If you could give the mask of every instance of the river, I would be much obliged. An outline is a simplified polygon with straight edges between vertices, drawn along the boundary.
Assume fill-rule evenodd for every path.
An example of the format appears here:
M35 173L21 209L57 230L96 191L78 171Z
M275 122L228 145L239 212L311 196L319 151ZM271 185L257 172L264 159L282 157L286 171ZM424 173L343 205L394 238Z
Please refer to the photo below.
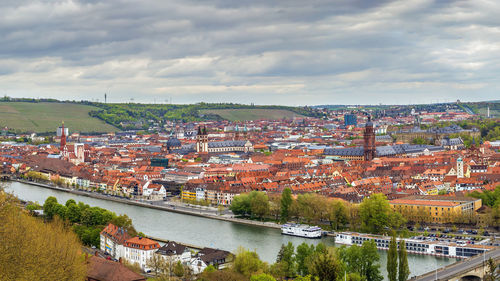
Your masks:
M5 191L15 195L22 200L36 202L43 204L46 198L50 196L56 197L59 203L63 204L69 199L104 208L119 214L126 214L131 218L136 229L150 236L195 245L222 249L234 252L240 246L256 251L261 259L270 263L274 262L281 245L285 243L291 242L296 246L303 242L314 244L321 242L334 247L333 237L325 237L321 239L307 239L281 235L280 230L235 223L176 213L131 205L64 192L18 182L11 182L6 184ZM408 260L411 272L411 276L423 274L457 261L452 258L441 258L430 256L408 254ZM386 251L379 251L381 258L380 262L382 275L386 276Z

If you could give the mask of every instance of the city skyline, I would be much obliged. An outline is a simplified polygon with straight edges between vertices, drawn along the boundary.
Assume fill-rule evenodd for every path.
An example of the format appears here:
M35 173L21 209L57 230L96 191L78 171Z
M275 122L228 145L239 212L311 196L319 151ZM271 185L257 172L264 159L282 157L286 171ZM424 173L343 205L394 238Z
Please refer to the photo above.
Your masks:
M224 102L295 105L348 104L407 104L464 101L497 100L500 40L497 15L500 10L500 4L489 1L446 1L435 3L431 1L315 1L311 3L288 1L284 4L273 4L262 1L239 1L235 3L219 0L200 3L186 0L181 3L144 1L140 5L123 1L5 1L0 4L0 33L5 40L0 49L0 83L2 96L104 101L105 92L108 102L187 103L206 102Z

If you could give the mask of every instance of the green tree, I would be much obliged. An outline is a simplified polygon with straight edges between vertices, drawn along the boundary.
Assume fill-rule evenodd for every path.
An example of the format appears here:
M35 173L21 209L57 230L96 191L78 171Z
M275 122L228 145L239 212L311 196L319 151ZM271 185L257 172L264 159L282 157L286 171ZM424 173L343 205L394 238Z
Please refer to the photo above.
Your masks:
M398 276L398 253L396 237L395 232L393 232L387 256L387 269L388 277L389 281L396 281Z
M248 278L254 274L262 273L266 271L266 264L263 263L256 252L247 250L240 246L236 252L234 261L232 267L233 271L242 274Z
M30 204L26 206L26 209L30 211L40 210L40 209L44 207L42 207L35 203L34 204Z
M289 219L289 213L293 200L291 190L290 188L285 188L282 193L280 204L281 209L280 218L280 222L282 223L286 223Z
M359 273L355 272L353 273L349 273L347 276L347 280L350 281L362 281L364 280L362 276Z
M383 280L383 276L381 275L378 262L380 259L376 246L375 242L372 240L368 241L365 241L362 246L361 249L362 260L361 265L361 270L360 274L365 277L367 281L379 281Z
M373 233L381 233L385 227L395 226L393 228L397 228L404 222L401 214L397 213L392 210L388 201L384 194L372 194L369 198L365 198L359 207L360 217L361 217L362 227L366 232Z
M236 215L247 215L251 213L250 202L249 198L247 194L242 194L234 197L232 202L230 206L230 210Z
M306 275L308 276L299 276L294 279L294 281L317 281L310 275Z
M323 281L336 281L342 274L342 266L333 249L329 249L326 253L322 253L314 256L311 262L310 267L310 271L312 275L318 278Z
M407 281L410 274L410 271L408 263L406 247L406 243L404 239L400 240L398 256L399 256L399 266L398 277L398 281Z
M57 204L53 206L54 213L58 216L63 220L66 220L67 218L67 207L63 205L59 204Z
M281 263L285 277L294 277L296 274L296 265L295 258L294 254L295 250L293 245L291 241L286 245L282 245L277 258L277 263Z
M213 272L217 270L214 266L210 264L210 265L207 266L203 271L204 272L209 272L207 273L212 272Z
M136 236L137 234L137 232L132 223L132 219L130 219L126 214L122 214L118 216L114 216L112 220L110 222L119 227L121 227L127 230L128 233L132 236Z
M81 218L81 212L79 207L75 204L70 204L67 208L67 217L69 221L73 223L77 223L80 222Z
M300 194L297 198L296 203L298 211L298 215L304 219L309 223L315 222L319 222L324 220L328 220L329 216L328 207L328 200L323 196L317 194L311 193L304 194Z
M328 249L324 243L321 242L317 244L314 251L315 254L324 253L325 253L329 250Z
M49 220L50 220L56 215L57 209L57 205L59 205L56 198L52 196L51 196L46 199L44 204L43 206L44 216Z
M419 137L418 138L414 138L411 143L414 144L422 145L429 144L431 143L427 140L427 139Z
M68 207L72 204L75 204L76 206L76 201L74 199L70 199L66 201L65 206Z
M260 274L251 276L250 280L253 281L276 281L276 280L273 276L263 273Z
M296 253L297 271L299 275L305 276L309 274L308 268L308 264L313 253L314 253L315 249L314 245L308 245L308 244L304 242L297 246Z
M262 219L263 218L269 214L269 200L267 195L263 192L256 191L252 191L249 195L250 203L250 208L252 216L255 216Z
M180 261L178 261L175 266L173 270L173 272L177 277L181 277L184 276L185 272L184 267Z
M487 206L492 207L500 205L500 185L496 187L494 191L485 190L481 192L475 191L469 194L469 196L476 198L482 199L482 204Z
M356 245L353 245L349 247L343 246L338 248L339 258L344 262L346 271L352 273L357 273L361 275L363 274L364 259L362 251L362 248Z
M329 217L330 225L331 225L333 229L338 230L339 226L343 226L348 223L348 216L347 209L345 205L342 201L338 200L334 200L329 203Z

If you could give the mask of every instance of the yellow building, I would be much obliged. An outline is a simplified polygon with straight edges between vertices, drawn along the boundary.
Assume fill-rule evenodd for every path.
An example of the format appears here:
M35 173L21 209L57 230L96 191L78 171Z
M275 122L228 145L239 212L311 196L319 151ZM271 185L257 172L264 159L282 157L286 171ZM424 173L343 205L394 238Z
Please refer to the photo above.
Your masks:
M400 213L407 219L410 221L418 222L441 223L457 222L461 221L466 222L473 220L475 216L475 211L482 207L481 199L478 199L470 197L459 197L434 195L430 196L415 195L398 199L391 200L390 204L392 208Z
M197 196L196 195L196 191L195 189L191 189L189 190L183 189L181 193L181 199L184 200L196 200Z

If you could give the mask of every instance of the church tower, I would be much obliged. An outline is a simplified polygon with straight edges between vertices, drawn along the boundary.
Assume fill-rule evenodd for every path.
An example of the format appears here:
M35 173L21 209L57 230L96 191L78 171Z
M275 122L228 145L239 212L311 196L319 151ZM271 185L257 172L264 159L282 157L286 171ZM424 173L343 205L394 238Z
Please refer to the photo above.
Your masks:
M364 160L366 161L370 161L374 159L376 155L375 138L375 134L374 130L373 123L371 120L371 116L368 116L368 121L365 126L364 135Z
M62 123L61 137L60 142L60 154L61 156L65 156L67 155L66 138L65 130L64 125L64 120Z
M462 158L458 158L457 161L457 178L463 178L464 176L464 163Z
M233 140L239 140L240 138L239 125L237 124L236 123L234 136Z
M198 129L196 145L196 151L199 153L208 153L208 136L207 131L205 125L202 129L200 125L198 128Z

